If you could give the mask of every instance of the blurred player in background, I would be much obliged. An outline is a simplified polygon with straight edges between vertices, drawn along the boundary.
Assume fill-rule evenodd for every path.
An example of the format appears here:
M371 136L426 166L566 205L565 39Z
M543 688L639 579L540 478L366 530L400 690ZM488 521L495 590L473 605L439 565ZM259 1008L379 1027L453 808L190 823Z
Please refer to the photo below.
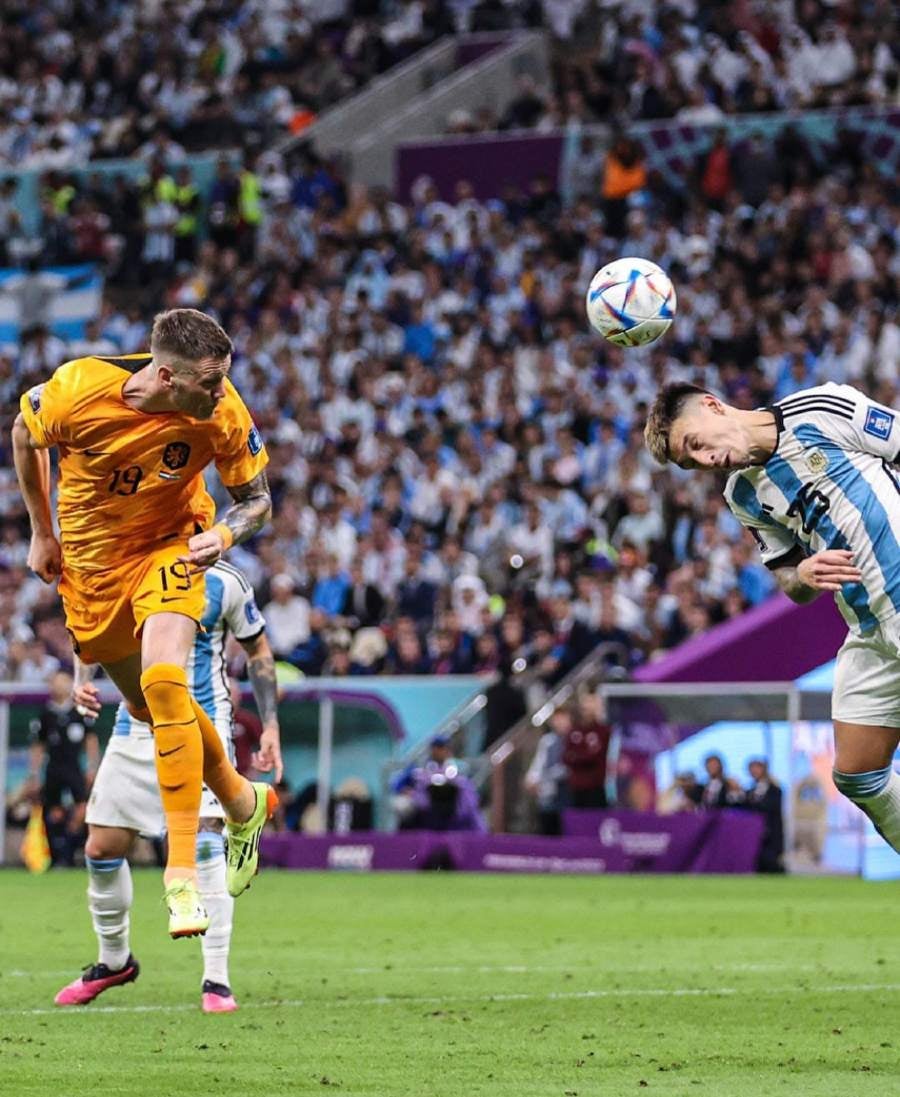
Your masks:
M169 853L164 877L171 937L202 935L210 921L197 892L196 844L203 781L221 801L226 814L228 891L235 896L247 887L258 865L258 837L278 798L266 783L252 784L236 772L208 715L189 691L185 669L204 610L203 573L232 545L250 538L269 519L271 503L265 472L268 454L245 406L228 379L233 344L212 318L189 308L159 313L153 324L149 354L81 358L63 364L48 381L23 394L12 434L15 465L32 532L28 564L45 583L57 577L69 630L81 662L102 664L134 716L153 724L156 767L169 838ZM235 502L218 523L201 474L212 460ZM58 515L61 539L56 538L51 511L50 447L59 451Z
M127 857L137 835L161 835L166 825L153 760L152 728L132 717L123 703L119 705L112 735L96 778L87 811L86 866L89 874L88 903L99 945L98 961L56 995L57 1005L84 1005L106 989L136 980L140 968L130 951L128 923L133 891ZM246 651L249 677L262 724L259 752L250 761L260 769L273 769L275 783L281 780L282 772L274 659L264 632L265 623L256 606L252 589L240 571L220 560L205 573L206 604L187 667L190 689L214 724L228 754L233 756L232 734L236 710L225 668L225 643L232 634ZM238 1008L230 988L228 965L234 901L226 890L222 805L204 785L197 848L198 887L211 921L202 941L204 964L201 999L204 1012L229 1012ZM89 718L100 712L99 694L88 678L91 669L76 661L75 702Z
M892 766L900 735L900 478L893 467L900 453L900 429L896 413L849 386L830 383L793 394L767 409L748 411L729 406L707 391L685 382L666 386L653 404L644 433L649 450L660 463L673 462L683 468L731 472L724 492L727 503L758 543L764 564L772 570L782 590L798 604L811 601L823 591L832 591L850 631L837 656L832 703L835 740L834 782L837 788L865 812L888 843L900 853L900 778Z

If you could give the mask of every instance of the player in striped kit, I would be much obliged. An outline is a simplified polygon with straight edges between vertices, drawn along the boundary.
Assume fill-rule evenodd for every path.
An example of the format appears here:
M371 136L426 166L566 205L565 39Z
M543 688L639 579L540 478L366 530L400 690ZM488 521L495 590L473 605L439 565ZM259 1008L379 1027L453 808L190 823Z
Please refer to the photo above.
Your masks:
M136 835L159 836L166 830L154 759L154 740L149 725L135 719L121 702L114 727L91 793L86 815L89 833L85 849L89 877L88 902L99 945L99 961L56 995L57 1005L84 1005L110 987L133 981L140 971L129 946L129 911L133 895L127 856ZM239 570L221 559L205 572L205 607L187 669L191 692L214 724L233 762L232 735L233 712L225 659L226 638L232 634L246 650L250 680L264 729L254 766L263 771L273 771L276 783L282 775L274 660L264 633L265 623L255 603L252 588ZM201 1001L204 1012L229 1012L238 1008L230 988L228 962L234 902L226 887L222 805L204 785L197 842L198 887L211 921L202 941L204 964ZM101 711L97 691L87 677L88 668L77 662L75 700L86 714L95 716Z
M832 700L835 741L834 781L839 790L862 808L888 843L900 853L900 778L892 766L900 735L900 477L893 467L900 454L900 429L895 412L848 385L830 383L798 392L771 407L752 411L733 408L702 388L683 383L666 386L653 404L644 433L648 448L659 463L673 462L684 468L730 472L724 495L731 509L757 541L765 564L772 570L782 590L798 604L813 600L823 591L832 591L850 631L838 654Z

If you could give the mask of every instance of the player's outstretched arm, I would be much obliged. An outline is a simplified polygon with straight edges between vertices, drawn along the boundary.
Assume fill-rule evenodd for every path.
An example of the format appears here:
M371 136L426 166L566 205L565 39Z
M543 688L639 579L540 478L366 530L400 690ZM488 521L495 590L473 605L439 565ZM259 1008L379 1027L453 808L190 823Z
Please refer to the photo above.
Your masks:
M15 419L12 431L13 456L19 487L29 515L32 534L27 564L47 584L60 574L62 556L60 544L54 533L50 497L50 465L49 450L38 445L20 412Z
M248 483L227 488L236 505L230 508L221 520L209 530L194 536L188 541L189 555L181 558L191 566L193 572L203 571L213 565L232 544L241 543L257 532L268 520L271 514L271 498L266 475L263 470Z
M259 750L253 761L255 767L262 772L274 771L274 780L277 784L282 778L283 773L277 705L277 683L274 656L263 632L247 641L241 641L248 658L248 674L263 728Z
M780 588L794 601L800 604L811 602L824 590L839 592L844 584L860 582L862 577L859 569L853 565L854 553L848 550L829 549L815 554L803 560L796 566L777 568L774 573Z

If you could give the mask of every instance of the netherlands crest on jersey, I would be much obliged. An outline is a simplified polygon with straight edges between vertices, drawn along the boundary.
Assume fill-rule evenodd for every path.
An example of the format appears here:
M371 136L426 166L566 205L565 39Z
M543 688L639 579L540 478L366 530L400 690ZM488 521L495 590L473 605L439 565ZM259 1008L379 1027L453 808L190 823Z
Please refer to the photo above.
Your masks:
M162 457L162 462L165 467L174 471L185 467L188 462L190 455L190 445L184 442L171 442L166 445Z

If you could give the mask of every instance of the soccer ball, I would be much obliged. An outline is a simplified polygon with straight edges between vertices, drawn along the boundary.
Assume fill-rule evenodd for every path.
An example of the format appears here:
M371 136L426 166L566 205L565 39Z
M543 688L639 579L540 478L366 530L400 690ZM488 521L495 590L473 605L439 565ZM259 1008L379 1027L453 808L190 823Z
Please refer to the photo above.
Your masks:
M628 257L615 260L598 271L592 279L586 295L586 309L590 324L599 334L614 344L625 347L635 347L651 343L668 331L676 312L676 295L672 283L664 271L656 264L643 258Z

